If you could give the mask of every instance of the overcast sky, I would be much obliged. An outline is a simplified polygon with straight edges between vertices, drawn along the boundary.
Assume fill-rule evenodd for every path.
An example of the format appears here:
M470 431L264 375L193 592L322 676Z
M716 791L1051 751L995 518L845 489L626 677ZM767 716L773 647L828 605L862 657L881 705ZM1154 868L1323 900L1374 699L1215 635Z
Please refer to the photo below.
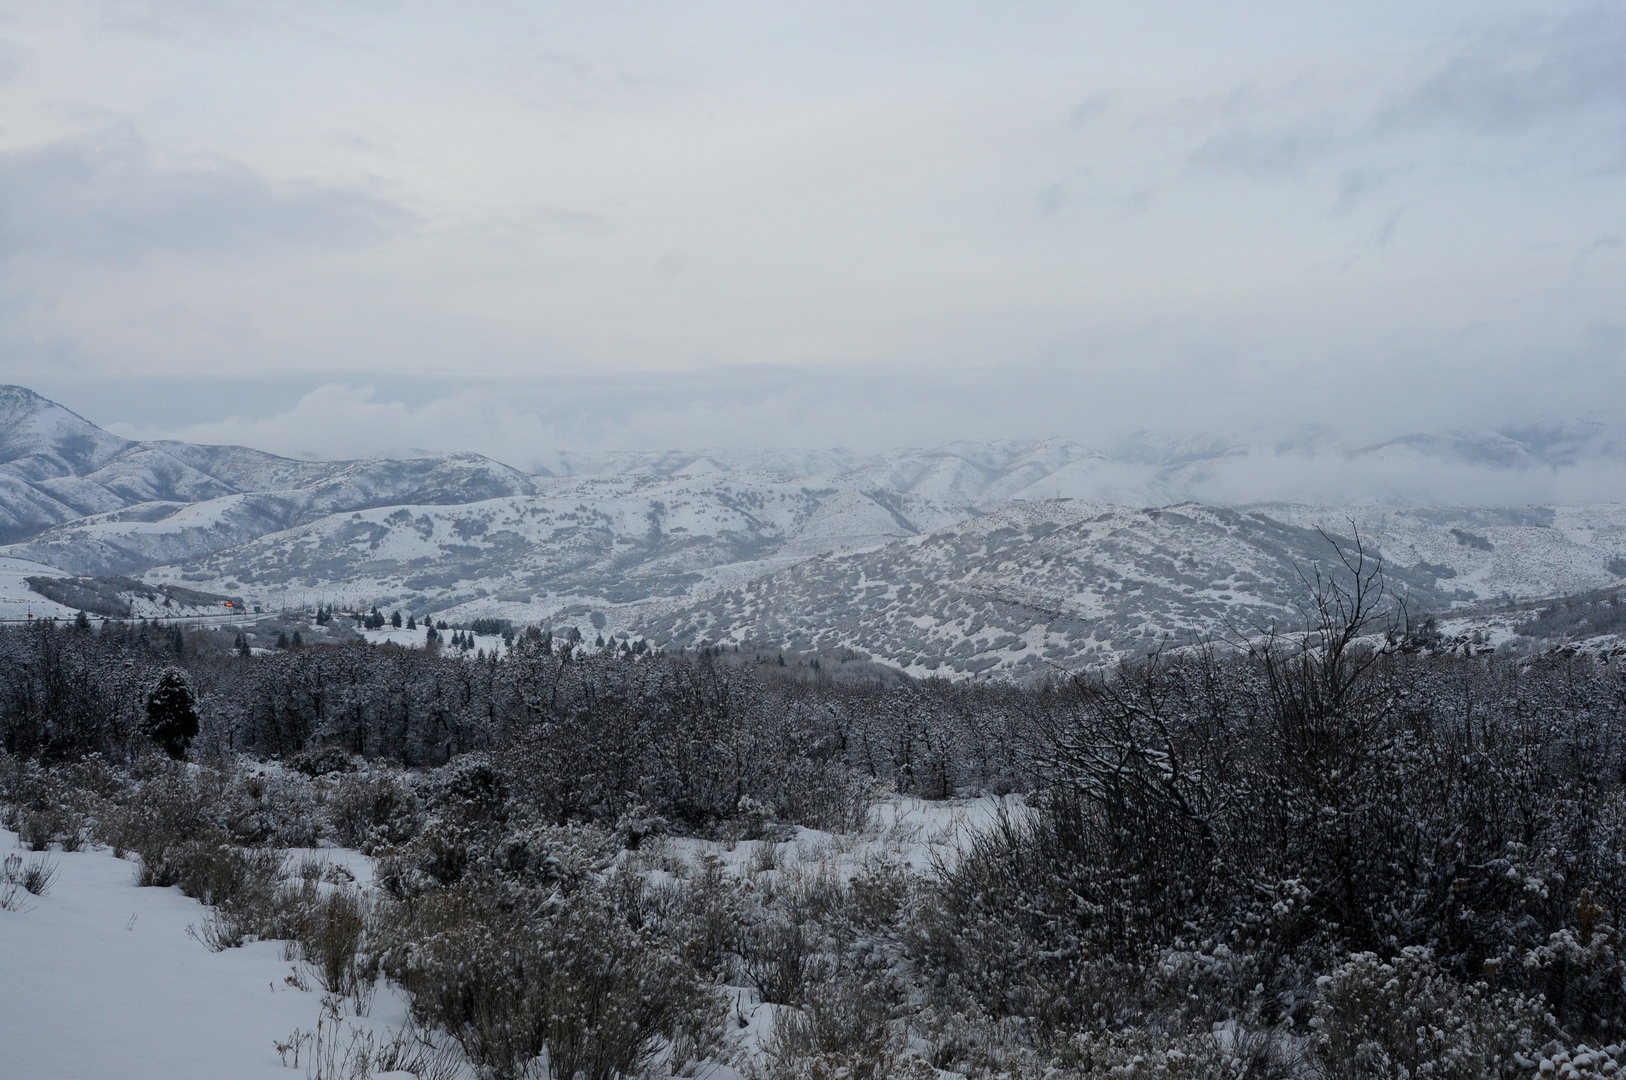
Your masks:
M1357 442L1410 432L1582 417L1619 421L1626 390L1626 6L1611 4L1142 2L769 4L118 0L0 0L0 379L31 386L124 435L174 435L319 456L474 448L520 464L544 447L845 446L860 450L970 438L1063 436L1098 445L1139 429L1178 433L1287 431L1313 423Z

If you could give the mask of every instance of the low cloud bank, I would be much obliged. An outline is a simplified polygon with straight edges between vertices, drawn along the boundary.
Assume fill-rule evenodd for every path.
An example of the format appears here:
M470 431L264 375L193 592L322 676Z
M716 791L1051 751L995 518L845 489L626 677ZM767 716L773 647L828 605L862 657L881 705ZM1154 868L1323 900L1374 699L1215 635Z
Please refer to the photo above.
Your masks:
M908 414L941 404L925 397L918 405L860 395L855 401L832 395L800 396L792 386L766 385L703 398L612 394L600 386L565 388L552 392L475 387L408 404L365 386L327 384L304 395L293 407L264 417L233 417L172 428L111 424L108 428L125 437L245 445L292 457L329 459L395 457L473 451L532 472L581 472L627 468L630 459L608 451L706 450L724 468L775 467L829 472L886 454L907 440L887 436L919 430ZM1329 428L1169 435L1143 432L1055 441L1041 454L1037 437L1009 439L1010 432L967 425L967 440L995 446L988 454L946 445L935 453L965 456L985 474L1014 468L1027 459L1042 461L1027 486L1004 485L1002 492L1022 498L1064 497L1137 505L1198 501L1218 505L1281 501L1315 504L1493 505L1626 501L1626 440L1611 424L1568 422L1500 431L1478 428L1398 435L1374 443L1366 432L1347 435ZM849 446L847 453L795 455L784 448Z

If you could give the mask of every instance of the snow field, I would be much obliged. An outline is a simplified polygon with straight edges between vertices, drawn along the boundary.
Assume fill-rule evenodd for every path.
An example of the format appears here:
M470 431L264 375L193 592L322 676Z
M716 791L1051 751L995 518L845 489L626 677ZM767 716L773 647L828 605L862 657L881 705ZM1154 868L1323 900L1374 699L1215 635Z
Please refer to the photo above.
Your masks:
M298 1030L314 1031L323 1012L323 996L286 956L284 942L262 941L211 953L188 929L201 928L210 910L172 888L138 887L133 864L102 850L49 853L59 872L51 888L16 911L0 910L0 1073L8 1080L288 1080L305 1074L309 1050L296 1073L274 1047ZM407 1001L397 990L381 984L366 1015L358 1018L350 1002L340 1023L340 1057L353 1029L381 1044L408 1022ZM370 882L370 863L358 853L321 851L319 855L350 868L360 881ZM0 829L0 852L17 850L17 834ZM374 1080L410 1075L374 1072Z
M63 572L53 567L23 559L0 557L0 620L25 620L30 614L35 618L74 618L76 610L50 600L33 591L25 579L30 576L62 577Z
M290 1051L278 1052L296 1034L334 1026L320 993L281 941L253 941L213 953L198 939L211 910L173 888L139 887L133 862L116 858L105 849L47 853L58 872L52 888L13 911L0 911L0 1077L18 1080L77 1080L119 1077L128 1080L286 1080L310 1073L308 1041L296 1071ZM893 796L875 804L863 829L844 835L799 827L784 841L710 841L687 838L652 838L639 851L622 853L623 863L657 881L668 875L689 875L711 859L732 876L751 880L828 874L845 881L879 862L923 874L938 860L951 860L974 832L1024 810L1020 798L984 798L936 803ZM408 1003L402 992L382 981L364 1017L347 1001L339 1020L338 1058L354 1037L381 1045L409 1024ZM771 1034L776 1006L761 1003L750 988L730 986L732 1035L748 1057ZM285 853L291 868L312 860L343 867L362 890L373 887L373 861L356 850L292 849ZM17 833L0 830L0 851L38 858L20 851ZM711 1080L742 1080L739 1069L718 1065ZM374 1080L408 1077L408 1073L370 1072Z

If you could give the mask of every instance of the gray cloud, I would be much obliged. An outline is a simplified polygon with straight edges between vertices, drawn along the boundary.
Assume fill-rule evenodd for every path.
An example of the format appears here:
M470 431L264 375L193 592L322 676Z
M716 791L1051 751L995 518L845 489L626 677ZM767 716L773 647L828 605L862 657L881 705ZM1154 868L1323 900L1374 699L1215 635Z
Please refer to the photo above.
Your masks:
M1039 189L1036 201L1041 214L1050 215L1058 213L1065 209L1071 201L1071 195L1066 181L1059 181Z
M1350 212L1364 196L1413 166L1421 151L1410 139L1426 129L1452 129L1494 140L1536 132L1556 138L1559 129L1587 113L1614 120L1621 144L1626 145L1626 16L1618 7L1602 6L1488 20L1416 54L1409 74L1388 77L1393 84L1369 103L1354 95L1340 101L1317 82L1329 76L1317 71L1286 76L1279 86L1262 86L1253 80L1187 107L1188 123L1207 132L1187 159L1190 167L1257 178L1310 178L1326 167L1337 168L1335 213ZM1496 158L1500 152L1495 141L1467 147L1469 158ZM1575 145L1578 159L1597 157L1584 138ZM1610 144L1617 160L1622 149Z
M1135 431L1227 433L1267 449L1307 424L1362 446L1407 433L1567 418L1626 399L1626 348L1618 324L1619 198L1597 166L1626 148L1622 13L1560 1L1316 9L1290 21L1271 5L1241 5L1213 17L1171 0L1099 10L1060 4L1011 18L978 8L621 5L549 8L476 0L454 11L426 0L115 3L60 0L6 24L30 58L0 88L0 374L70 402L103 394L108 422L320 455L474 447L523 465L539 446L655 449L716 443L855 447L1057 435L1095 446Z
M1375 124L1379 129L1432 120L1448 120L1486 131L1523 131L1555 119L1564 119L1595 108L1618 112L1626 109L1626 13L1616 4L1571 12L1557 11L1539 19L1496 26L1493 30L1470 35L1462 50L1415 86L1395 95L1376 115Z
M1321 161L1339 146L1340 139L1322 125L1296 124L1275 130L1234 130L1208 138L1190 157L1191 165L1221 171L1231 171L1258 177L1302 175L1311 164Z
M1388 183L1393 173L1392 169L1369 167L1355 167L1344 170L1339 176L1337 201L1335 205L1335 213L1348 213L1364 202L1368 195L1380 190Z
M31 57L31 50L22 44L12 40L0 38L0 85L10 82L20 74Z
M245 166L233 162L193 168L167 168L155 162L148 146L127 128L119 127L95 136L72 138L29 149L0 153L0 262L33 255L70 257L122 263L154 255L236 255L268 248L347 245L373 240L408 225L411 217L398 206L361 192L299 184L274 184Z
M1102 91L1085 99L1072 109L1068 116L1069 125L1075 127L1083 127L1106 112L1114 104L1115 96L1111 91Z

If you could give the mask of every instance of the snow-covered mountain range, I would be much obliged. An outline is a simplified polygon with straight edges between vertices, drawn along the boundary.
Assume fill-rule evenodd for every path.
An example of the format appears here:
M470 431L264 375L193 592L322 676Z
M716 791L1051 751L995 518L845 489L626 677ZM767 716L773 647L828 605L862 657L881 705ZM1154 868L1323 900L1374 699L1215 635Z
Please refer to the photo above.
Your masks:
M1333 553L1318 528L1347 539L1357 528L1415 610L1602 588L1626 580L1626 505L1493 509L1306 506L1281 502L1218 508L1178 501L1194 477L1235 466L1239 452L1222 443L1137 440L1105 453L1065 441L965 443L858 458L841 451L688 452L554 455L547 474L529 475L473 453L400 460L305 462L238 447L123 440L22 387L0 387L0 541L0 555L56 568L64 575L127 575L276 608L351 602L458 619L489 616L647 637L658 643L751 642L768 647L857 650L915 673L1019 672L1104 659L1162 641L1291 622L1304 595L1304 572ZM1363 449L1373 463L1427 456L1524 468L1614 450L1596 425L1507 434L1418 436Z

